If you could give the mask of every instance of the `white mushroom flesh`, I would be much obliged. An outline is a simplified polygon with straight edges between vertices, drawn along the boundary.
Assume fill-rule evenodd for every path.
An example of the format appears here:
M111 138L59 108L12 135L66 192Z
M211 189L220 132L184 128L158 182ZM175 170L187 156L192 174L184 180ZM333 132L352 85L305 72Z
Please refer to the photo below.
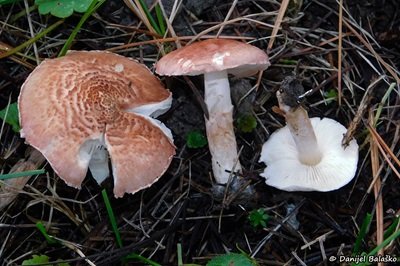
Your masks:
M212 163L213 173L217 183L223 184L227 183L232 172L237 172L242 170L238 158L237 145L234 132L232 115L233 110L233 106L231 102L230 89L227 73L226 71L220 71L218 72L205 73L204 78L205 94L204 99L207 106L209 117L205 123L209 147L212 158Z

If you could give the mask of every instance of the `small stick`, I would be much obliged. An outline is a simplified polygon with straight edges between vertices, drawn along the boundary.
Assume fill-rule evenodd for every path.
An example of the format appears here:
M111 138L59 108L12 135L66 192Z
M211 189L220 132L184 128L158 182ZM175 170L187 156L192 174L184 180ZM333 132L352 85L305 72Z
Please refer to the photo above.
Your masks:
M315 244L315 243L320 241L320 239L324 239L325 240L327 236L334 232L334 230L331 230L326 233L320 236L319 236L313 240L300 247L301 250L303 250L307 248L310 248L311 245Z
M343 10L343 0L340 0L339 7L339 26L338 31L339 35L338 42L338 105L341 106L342 92L342 85L341 87L342 79L342 38Z
M234 0L234 1L231 6L224 20L225 23L228 19L229 19L233 12L234 8L235 8L238 1L239 0ZM216 35L217 39L219 37L223 30L225 25L222 25L218 31Z
M289 4L289 0L283 0L280 7L279 12L276 18L274 26L272 31L270 40L268 44L267 51L271 50L275 40L276 36L281 24L288 5Z
M382 80L383 80L384 76L382 75L371 83L366 90L357 110L357 111L353 119L348 127L347 131L342 140L342 145L343 147L347 147L349 143L353 138L354 132L355 132L363 117L372 98L371 94L373 89Z
M204 114L204 115L207 119L207 120L209 119L209 115L207 106L204 101L204 99L200 93L199 92L197 88L193 83L187 76L183 76L183 77L191 89L195 96L195 97L200 105Z
M375 182L374 187L374 192L376 203L376 227L377 235L376 237L377 245L380 245L383 241L384 236L383 235L383 203L382 196L380 193L381 184L381 180L379 176L378 176ZM370 151L371 160L371 164L373 176L377 176L378 171L379 167L379 153L377 145L376 140L372 134L370 139L371 153ZM372 110L370 110L369 115L369 120L370 124L374 124L374 116ZM381 249L378 251L378 255L384 256L384 251L385 250ZM379 262L378 265L383 266L383 262Z

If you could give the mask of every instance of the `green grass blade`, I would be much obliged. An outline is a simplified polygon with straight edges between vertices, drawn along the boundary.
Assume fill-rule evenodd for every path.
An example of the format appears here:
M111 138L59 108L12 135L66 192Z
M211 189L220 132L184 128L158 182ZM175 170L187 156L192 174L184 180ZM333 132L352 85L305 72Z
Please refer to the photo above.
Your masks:
M375 127L379 119L383 109L385 103L389 97L389 96L393 90L396 86L396 83L391 83L378 106L375 117L374 118L374 125Z
M11 4L12 4L16 3L21 0L0 0L0 5Z
M398 231L396 231L387 238L379 245L367 254L369 255L367 256L372 256L376 255L378 251L385 247L387 245L392 241L399 237L400 235L400 230Z
M367 213L364 219L358 235L355 242L352 255L356 255L360 253L360 249L362 241L365 237L368 232L369 226L372 220L372 215L369 213Z
M385 239L395 232L396 229L399 223L400 219L400 217L396 217L393 222L386 230L384 233L384 239Z
M110 222L114 233L116 238L117 243L120 248L123 247L122 239L121 239L119 230L118 229L117 224L113 210L108 197L107 193L105 189L103 189L102 192L103 199L105 204Z
M166 31L165 23L164 22L164 18L161 8L159 4L158 3L155 7L156 16L158 21L158 23L161 33L161 35L164 35Z
M364 255L368 258L369 257L375 256L379 250L380 250L386 246L392 241L399 237L400 235L400 231L396 231L387 238L379 245L367 254L362 254ZM368 262L365 262L357 264L357 266L362 266L371 265L371 263L367 261Z
M297 65L298 63L298 61L297 60L287 59L281 59L280 58L279 63L286 65Z
M183 266L182 251L182 247L180 243L178 243L177 246L177 254L178 262L178 266Z
M0 54L0 59L7 57L16 53L28 46L32 44L52 31L59 26L64 22L64 20L60 20L58 21L47 28L38 34L34 37L25 42L18 46L4 53Z
M155 21L148 8L146 4L145 4L143 0L139 0L139 2L146 15L146 16L149 20L155 31L160 35L162 35L162 33L159 27Z
M42 234L46 240L48 244L55 244L59 242L53 238L48 234L46 229L42 222L38 221L36 224L36 226L38 229Z
M46 173L47 172L43 169L38 169L40 170L35 170L19 172L14 173L4 174L0 175L0 180L4 180L9 179L20 177L27 176L37 175Z
M10 17L9 23L11 24L13 23L20 18L26 16L27 10L25 9L22 10L15 14ZM32 12L37 9L37 6L35 5L33 5L29 7L28 10L31 13Z
M93 0L87 11L84 13L77 25L72 32L61 50L58 56L59 57L64 56L70 48L76 36L85 22L106 0Z
M122 249L123 245L119 230L118 229L116 219L106 191L107 190L103 189L102 192L103 199L105 204L110 222L118 245ZM158 266L162 266L156 262L153 261L140 255L135 253L132 253L128 255L122 260L125 261L131 259L138 260L146 264L147 265Z

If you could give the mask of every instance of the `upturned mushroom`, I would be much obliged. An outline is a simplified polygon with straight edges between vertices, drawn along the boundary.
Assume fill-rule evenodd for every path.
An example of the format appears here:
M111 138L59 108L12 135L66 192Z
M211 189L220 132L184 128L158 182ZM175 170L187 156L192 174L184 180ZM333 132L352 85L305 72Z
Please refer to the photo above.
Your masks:
M161 75L171 76L184 75L197 75L204 74L204 100L208 110L209 118L205 120L206 129L210 152L212 157L212 165L213 173L217 183L225 184L229 181L230 172L241 172L241 167L238 158L237 145L233 127L232 117L233 107L231 100L228 74L230 74L241 77L252 75L261 70L265 69L270 65L267 54L259 48L239 41L224 39L211 39L203 41L199 41L169 53L156 63L156 72Z
M279 108L285 117L287 125L273 133L262 148L260 162L264 162L267 166L265 170L261 175L266 178L266 184L287 191L329 191L338 189L350 182L353 178L357 169L358 155L358 146L356 140L352 139L347 147L343 147L341 143L346 130L344 126L332 119L315 117L310 119L306 111L298 102L298 96L305 90L295 77L288 77L282 83L281 88L277 93Z
M133 193L149 186L158 180L168 167L175 152L171 131L159 121L152 118L169 110L172 98L171 93L163 87L159 80L143 65L131 59L108 52L100 51L73 51L61 58L44 60L30 75L22 86L18 102L21 126L21 136L32 146L41 152L55 171L67 184L79 189L88 169L99 184L109 175L108 155L111 159L114 182L114 196L121 197L126 193Z

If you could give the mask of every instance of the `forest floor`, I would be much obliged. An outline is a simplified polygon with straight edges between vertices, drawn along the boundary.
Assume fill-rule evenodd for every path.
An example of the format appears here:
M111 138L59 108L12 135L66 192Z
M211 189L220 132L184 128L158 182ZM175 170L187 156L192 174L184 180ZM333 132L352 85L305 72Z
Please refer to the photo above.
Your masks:
M113 182L111 176L100 187L88 173L80 191L68 186L55 174L50 165L35 160L38 169L45 169L45 173L32 175L17 193L12 193L6 188L9 181L2 181L0 199L12 201L0 206L0 261L2 265L19 265L36 255L46 255L51 260L76 265L205 265L215 256L228 253L246 254L254 265L331 265L334 257L338 263L341 255L351 258L358 254L385 255L395 259L400 257L399 223L400 209L399 161L400 115L400 2L395 0L377 1L344 1L342 11L337 1L291 0L287 8L281 8L281 1L269 0L243 1L162 1L160 18L165 22L165 16L172 23L163 37L163 27L158 32L154 25L161 26L154 7L149 9L155 23L145 21L148 16L137 8L138 1L106 0L85 22L73 41L70 50L107 50L138 60L154 71L154 63L164 54L191 41L210 38L231 38L248 42L266 51L272 65L259 76L243 79L232 78L235 131L242 166L241 185L251 185L254 193L242 193L243 189L228 188L224 197L215 189L208 146L193 149L187 146L186 135L195 130L205 133L201 98L195 97L186 78L159 78L173 94L172 109L158 118L172 130L177 152L169 168L157 183L135 194L116 199L112 195ZM311 117L329 117L350 128L346 137L355 139L359 145L359 160L355 178L343 188L329 192L287 192L268 186L260 175L266 166L258 161L262 146L272 133L285 125L284 117L273 111L277 103L275 94L284 78L295 73L307 91L312 90L303 103ZM56 58L82 17L82 13L76 13L63 20L51 15L42 15L32 1L23 0L0 7L0 110L17 101L21 85L33 69L45 58ZM3 122L0 133L0 163L2 174L8 173L19 162L26 160L33 152L11 125ZM243 132L236 121L245 114L253 114L258 125L250 132ZM108 194L117 225L112 228L102 189ZM203 85L199 76L189 78L202 96ZM53 26L52 30L37 40L32 38ZM284 14L281 24L275 24L278 14ZM149 7L153 7L158 1L147 1ZM116 240L116 231L121 241Z

